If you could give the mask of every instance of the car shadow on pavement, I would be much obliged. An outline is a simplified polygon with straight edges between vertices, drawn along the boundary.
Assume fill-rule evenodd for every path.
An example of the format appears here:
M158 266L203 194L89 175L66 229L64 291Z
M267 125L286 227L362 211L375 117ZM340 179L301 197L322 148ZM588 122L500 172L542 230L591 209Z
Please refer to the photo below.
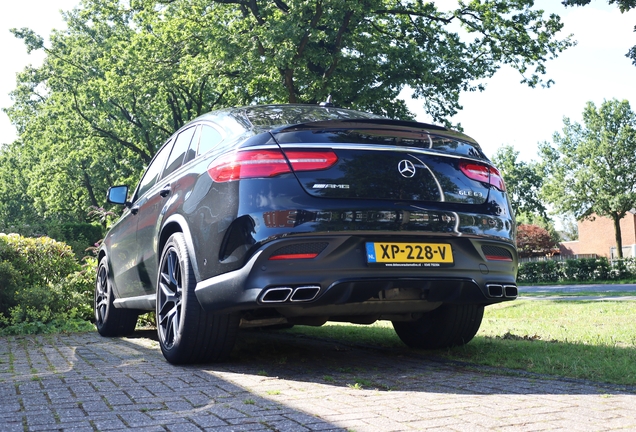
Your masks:
M0 414L2 431L61 430L122 430L133 429L156 430L213 430L217 432L244 430L256 431L287 430L344 430L334 424L309 413L263 396L242 385L227 380L223 374L211 373L206 366L173 366L164 361L155 340L155 332L142 330L127 338L104 338L95 333L36 335L0 338Z
M308 383L359 390L364 389L382 392L403 391L473 394L565 394L572 392L578 394L598 394L602 392L615 392L627 394L636 394L636 386L628 386L591 382L583 380L563 378L507 369L489 367L442 359L428 352L395 347L389 348L349 343L332 339L324 339L301 334L281 331L255 329L241 331L235 348L228 363L193 366L208 371L225 371L246 376L272 378L300 383ZM136 331L136 336L156 340L155 330Z

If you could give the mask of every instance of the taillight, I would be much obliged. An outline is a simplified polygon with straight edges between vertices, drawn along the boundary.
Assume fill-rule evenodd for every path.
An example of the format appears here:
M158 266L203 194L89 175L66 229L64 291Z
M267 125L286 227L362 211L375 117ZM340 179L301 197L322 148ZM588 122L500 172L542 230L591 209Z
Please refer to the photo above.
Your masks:
M223 156L213 161L208 168L208 173L215 182L228 182L247 178L272 177L293 171L309 171L327 169L336 163L338 159L333 151L287 151L286 153L289 163L282 151L278 150L245 150Z
M332 167L338 160L338 158L334 152L330 150L326 151L308 151L293 150L289 151L284 151L294 171L307 171L322 170Z
M490 176L489 183L497 188L501 191L505 191L506 190L504 181L502 176L498 170L492 167L490 167Z
M461 161L459 165L461 171L468 177L474 180L490 184L500 190L505 192L505 185L502 177L498 170L492 167L474 162L465 161Z
M223 156L217 159L210 164L207 171L211 178L216 182L227 182L246 178L269 177L291 172L291 170L284 156L280 150L255 150L251 151L243 151L237 152Z

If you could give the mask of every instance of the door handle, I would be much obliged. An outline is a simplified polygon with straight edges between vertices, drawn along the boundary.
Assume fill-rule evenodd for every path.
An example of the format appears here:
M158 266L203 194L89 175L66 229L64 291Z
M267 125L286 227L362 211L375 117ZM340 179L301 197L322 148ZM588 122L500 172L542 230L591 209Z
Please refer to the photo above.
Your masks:
M171 189L170 184L168 184L162 188L159 193L161 197L166 197L171 193Z

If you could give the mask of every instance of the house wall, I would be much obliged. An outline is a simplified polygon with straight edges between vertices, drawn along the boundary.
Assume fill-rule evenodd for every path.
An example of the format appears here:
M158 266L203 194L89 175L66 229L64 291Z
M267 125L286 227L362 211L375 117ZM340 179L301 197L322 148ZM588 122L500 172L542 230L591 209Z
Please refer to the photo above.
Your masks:
M579 240L574 242L565 242L560 245L562 255L586 254L596 254L600 256L610 257L610 248L616 246L613 221L609 218L596 216L593 220L584 220L578 222ZM636 218L634 213L628 212L626 216L621 220L621 230L623 246L627 246L636 244Z

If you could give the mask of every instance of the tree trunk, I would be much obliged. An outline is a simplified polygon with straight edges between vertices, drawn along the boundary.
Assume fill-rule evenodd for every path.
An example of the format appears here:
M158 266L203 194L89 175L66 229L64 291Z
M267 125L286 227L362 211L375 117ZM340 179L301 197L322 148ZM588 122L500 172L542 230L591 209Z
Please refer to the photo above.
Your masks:
M85 186L89 196L89 200L90 200L92 206L96 207L100 207L91 184L90 178L86 170L82 169L83 174L84 186Z
M615 235L615 236L618 258L621 259L623 258L622 245L622 238L620 224L621 216L617 214L613 214L612 217L614 223Z
M288 103L292 104L297 103L296 92L294 85L293 76L293 69L285 69L284 72L284 78L285 86L288 92Z

